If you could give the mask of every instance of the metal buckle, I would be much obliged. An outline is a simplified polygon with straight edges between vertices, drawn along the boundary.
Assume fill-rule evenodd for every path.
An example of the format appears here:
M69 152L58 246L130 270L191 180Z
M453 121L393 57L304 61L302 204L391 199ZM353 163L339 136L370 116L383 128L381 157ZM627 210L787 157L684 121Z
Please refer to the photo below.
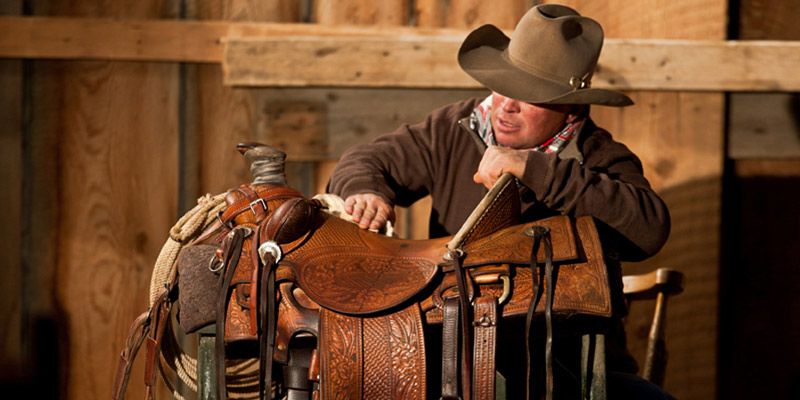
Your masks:
M256 200L252 201L249 205L250 210L252 211L254 215L258 215L254 206L255 205L260 203L262 207L264 212L268 212L268 207L264 199L263 198L259 198Z
M498 299L498 305L502 304L510 298L511 292L511 280L510 276L504 273L493 273L489 274L479 275L473 279L476 283L480 285L491 284L502 282L503 286L503 291L501 295Z

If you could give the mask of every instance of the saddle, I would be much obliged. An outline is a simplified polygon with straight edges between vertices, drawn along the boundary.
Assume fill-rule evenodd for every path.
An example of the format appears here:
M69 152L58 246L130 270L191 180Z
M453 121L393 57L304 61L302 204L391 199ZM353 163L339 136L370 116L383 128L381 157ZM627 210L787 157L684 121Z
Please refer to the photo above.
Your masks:
M177 296L180 326L188 333L212 324L216 327L216 367L219 399L227 399L225 360L242 347L258 345L260 397L286 395L290 398L355 399L426 399L427 366L440 355L426 353L425 332L429 325L442 325L441 399L494 399L497 326L506 318L526 316L526 339L535 316L544 314L547 324L547 373L552 374L552 318L562 316L606 319L612 315L608 278L596 229L591 217L555 217L518 225L519 199L516 183L508 175L492 189L456 236L430 240L404 240L373 233L326 213L323 202L305 197L285 185L264 180L241 186L226 193L226 207L206 231L182 249L178 257ZM297 338L310 338L312 345L296 349ZM248 145L242 150L264 152L263 146ZM547 394L552 398L552 382L549 378Z

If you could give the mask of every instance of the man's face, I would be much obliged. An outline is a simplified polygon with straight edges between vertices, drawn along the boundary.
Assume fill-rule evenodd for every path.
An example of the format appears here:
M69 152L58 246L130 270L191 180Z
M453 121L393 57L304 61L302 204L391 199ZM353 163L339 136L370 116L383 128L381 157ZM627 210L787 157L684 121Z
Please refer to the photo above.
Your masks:
M512 99L493 91L491 121L496 140L499 145L517 149L525 149L532 148L549 139L559 131L568 119L570 106L562 105L536 105Z

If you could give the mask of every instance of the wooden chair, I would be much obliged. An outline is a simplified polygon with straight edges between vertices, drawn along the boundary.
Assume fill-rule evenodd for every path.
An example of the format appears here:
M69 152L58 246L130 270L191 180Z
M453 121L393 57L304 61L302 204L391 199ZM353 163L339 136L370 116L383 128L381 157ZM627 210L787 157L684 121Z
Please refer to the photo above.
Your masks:
M641 375L645 379L661 387L663 383L667 359L665 340L665 321L667 309L667 301L669 296L680 294L683 290L684 274L676 270L665 268L659 268L649 273L638 275L629 275L623 276L623 291L629 302L648 299L655 299L655 307L648 337L646 356Z

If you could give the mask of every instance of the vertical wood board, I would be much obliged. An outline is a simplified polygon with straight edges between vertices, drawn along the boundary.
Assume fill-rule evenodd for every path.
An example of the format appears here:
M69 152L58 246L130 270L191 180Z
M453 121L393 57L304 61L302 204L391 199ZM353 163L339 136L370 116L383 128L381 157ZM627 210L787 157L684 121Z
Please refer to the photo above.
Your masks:
M6 88L0 94L0 184L4 188L0 193L0 202L4 209L0 216L0 253L4 255L3 278L0 282L0 349L0 377L17 369L23 361L22 344L22 272L21 268L22 206L22 98L22 61L0 61L0 87Z
M54 295L53 311L57 312L56 333L65 346L59 364L63 398L106 399L110 393L118 358L133 319L147 308L150 276L153 264L168 230L176 219L177 111L177 66L173 64L94 62L37 62L34 77L34 135L38 143L44 138L56 143L40 143L39 147L53 146L57 151L38 156L55 158L57 167L48 170L55 185L48 187L57 201L35 207L34 218L39 218L40 207L58 207L50 213L58 218L50 223L55 236L54 265L48 273L47 265L37 265L36 279L50 283L36 288L40 295ZM128 18L176 17L177 1L153 1L126 4L91 1L35 3L32 8L36 15L97 16ZM142 369L137 367L132 375L129 396L143 397L142 376ZM38 178L34 192L46 191L47 182ZM51 167L39 157L33 167L38 169ZM42 170L33 173L47 176Z
M633 107L620 110L594 106L591 113L596 122L633 150L642 160L646 176L670 207L672 219L672 234L666 245L657 256L643 263L625 265L624 273L640 273L659 267L669 267L681 270L686 274L686 291L670 301L667 329L670 356L665 384L666 389L680 399L706 399L716 397L719 269L721 183L723 160L724 100L722 94L633 92L629 93L636 103ZM600 21L608 38L725 39L727 16L727 1L720 0L710 1L692 0L670 1L651 0L594 2L581 0L563 2ZM629 347L643 360L645 338L641 335L653 311L640 307L632 311L628 321Z

